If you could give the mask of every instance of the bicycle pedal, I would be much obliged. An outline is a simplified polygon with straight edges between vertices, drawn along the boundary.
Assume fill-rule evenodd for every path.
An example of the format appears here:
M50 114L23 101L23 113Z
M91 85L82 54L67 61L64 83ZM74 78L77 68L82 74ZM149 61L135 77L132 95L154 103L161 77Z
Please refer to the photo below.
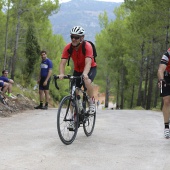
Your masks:
M75 131L75 128L68 127L67 129L70 131Z

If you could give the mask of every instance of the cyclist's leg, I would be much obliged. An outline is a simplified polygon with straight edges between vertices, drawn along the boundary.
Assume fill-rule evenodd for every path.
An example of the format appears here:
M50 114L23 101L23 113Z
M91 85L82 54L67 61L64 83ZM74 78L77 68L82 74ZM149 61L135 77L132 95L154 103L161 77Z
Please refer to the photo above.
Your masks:
M164 134L165 138L169 138L170 136L169 126L170 110L170 88L169 84L168 86L164 86L163 84L162 89L162 94L161 92L160 96L163 97L163 107L162 109L164 121ZM165 79L168 84L169 82L169 77L167 80L167 78Z
M97 71L96 67L92 67L89 72L88 74L89 78L90 79L84 80L86 88L87 88L87 93L90 98L89 101L90 106L89 107L91 113L94 113L96 109L94 95L93 91L93 87L92 83L96 75Z
M170 110L170 96L167 96L163 97L163 104L164 102L162 110L163 111L164 123L165 129L164 130L164 134L165 138L169 138L170 137L169 124Z
M92 67L89 72L88 75L89 79L84 80L86 88L87 88L87 94L90 96L88 97L93 97L93 87L92 82L93 82L97 72L97 67Z

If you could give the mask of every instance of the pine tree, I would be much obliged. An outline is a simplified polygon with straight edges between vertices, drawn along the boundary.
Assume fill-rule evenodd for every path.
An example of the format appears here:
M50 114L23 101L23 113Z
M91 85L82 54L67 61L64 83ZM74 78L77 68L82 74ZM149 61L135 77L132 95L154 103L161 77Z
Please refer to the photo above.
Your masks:
M26 49L25 51L26 55L27 63L25 67L25 71L26 71L25 75L26 79L26 83L30 82L34 69L36 63L39 58L40 52L40 48L37 37L36 36L35 28L33 23L30 22L28 28L26 39Z

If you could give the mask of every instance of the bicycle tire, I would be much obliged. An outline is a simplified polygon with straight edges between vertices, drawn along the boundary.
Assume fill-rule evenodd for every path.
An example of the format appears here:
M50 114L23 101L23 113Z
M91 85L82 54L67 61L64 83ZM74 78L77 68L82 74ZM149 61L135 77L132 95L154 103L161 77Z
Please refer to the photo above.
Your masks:
M85 113L83 124L83 126L84 132L87 137L91 135L93 132L95 126L96 116L96 111L94 114L90 114L89 111L89 106L88 108L89 104L89 103L87 99L86 98L84 106L86 110Z
M70 94L69 96L65 96L61 101L58 109L57 118L57 126L58 134L60 138L60 139L64 144L68 145L72 143L75 140L78 130L79 119L77 115L78 111L76 103L72 100ZM74 112L74 117L73 115Z

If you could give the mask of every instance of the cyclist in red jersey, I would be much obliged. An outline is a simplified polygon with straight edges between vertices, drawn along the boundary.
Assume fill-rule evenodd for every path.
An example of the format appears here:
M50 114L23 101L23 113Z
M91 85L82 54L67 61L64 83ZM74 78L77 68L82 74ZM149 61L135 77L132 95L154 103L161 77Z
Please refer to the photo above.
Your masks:
M161 61L159 66L157 76L158 74L158 85L161 90L160 91L160 96L163 97L163 106L162 110L164 119L164 127L165 125L164 134L165 138L169 138L170 136L169 124L170 112L170 47L163 55L161 59Z
M72 49L73 49L71 56L72 59L74 64L74 69L73 76L81 76L82 74L87 90L87 94L89 95L90 99L89 98L90 108L90 112L93 113L95 112L95 101L93 91L93 87L92 83L96 75L97 70L96 67L97 65L95 61L94 60L92 47L90 43L86 41L85 45L86 53L85 55L83 54L82 49L82 42L84 41L85 31L82 27L78 26L76 26L72 28L70 32L71 43L67 44L64 49L63 51L59 69L60 74L59 77L61 80L65 74L65 66L68 60L70 55L68 51L70 49L70 45L72 45ZM81 87L82 86L81 81L78 81L76 85L77 87Z

